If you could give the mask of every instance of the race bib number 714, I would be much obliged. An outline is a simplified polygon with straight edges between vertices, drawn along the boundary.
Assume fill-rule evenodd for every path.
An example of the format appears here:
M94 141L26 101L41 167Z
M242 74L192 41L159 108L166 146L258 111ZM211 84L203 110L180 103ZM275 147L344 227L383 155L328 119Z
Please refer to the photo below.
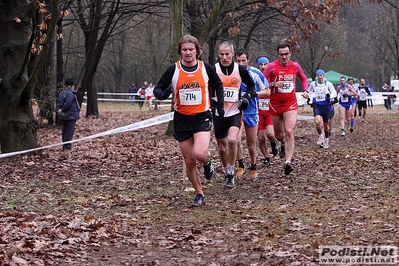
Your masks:
M198 105L202 103L202 93L200 89L180 89L179 92L180 104L183 105Z

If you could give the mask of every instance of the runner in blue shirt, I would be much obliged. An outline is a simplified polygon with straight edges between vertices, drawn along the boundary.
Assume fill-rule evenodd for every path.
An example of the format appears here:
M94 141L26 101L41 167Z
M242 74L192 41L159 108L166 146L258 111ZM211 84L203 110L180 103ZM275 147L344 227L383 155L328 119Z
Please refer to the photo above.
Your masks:
M312 102L314 117L315 117L316 127L319 136L317 142L316 142L320 147L327 148L329 147L329 142L330 132L329 123L331 112L330 108L332 104L334 104L336 100L337 94L333 85L333 84L325 79L323 70L320 69L316 71L317 80L310 83L308 90L311 104Z
M357 94L354 88L346 82L346 78L341 76L340 81L340 85L338 85L337 89L337 93L339 101L340 124L341 128L341 136L345 136L345 121L349 119L350 119L351 113L351 108L353 108L352 102L351 99L352 96L357 96Z
M235 56L236 61L238 64L243 66L247 69L255 84L255 93L249 101L249 106L245 109L237 141L237 158L239 166L237 172L237 178L239 178L243 175L245 167L244 168L241 140L244 128L246 133L246 140L251 162L250 171L252 180L256 180L258 176L256 169L256 158L257 150L256 143L259 119L258 114L258 95L262 96L267 96L267 92L270 96L270 90L265 91L267 82L263 74L260 70L249 65L250 60L248 51L241 48L236 51ZM241 84L241 93L244 94L247 92L247 87L243 81Z
M351 96L351 99L352 107L349 111L350 116L349 117L347 120L348 120L348 129L351 133L352 132L354 131L356 112L357 108L358 96L358 89L354 84L354 79L351 77L349 77L347 83L355 90L356 94L356 95Z

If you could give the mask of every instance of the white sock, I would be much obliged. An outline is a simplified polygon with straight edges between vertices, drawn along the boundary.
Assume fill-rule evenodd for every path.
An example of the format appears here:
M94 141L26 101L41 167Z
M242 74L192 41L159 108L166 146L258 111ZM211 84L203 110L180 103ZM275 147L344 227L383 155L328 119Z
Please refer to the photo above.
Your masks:
M230 175L234 175L234 166L228 165L225 170L226 174Z

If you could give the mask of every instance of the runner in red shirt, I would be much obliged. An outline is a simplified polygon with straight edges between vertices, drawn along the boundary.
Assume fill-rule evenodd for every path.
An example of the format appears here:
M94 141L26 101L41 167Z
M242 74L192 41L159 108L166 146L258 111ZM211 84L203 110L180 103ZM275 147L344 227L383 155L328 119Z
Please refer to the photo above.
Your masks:
M294 130L296 125L298 109L298 104L296 96L296 76L300 78L304 93L307 93L308 83L307 78L299 64L291 60L290 59L292 53L290 44L282 43L277 46L278 59L268 65L264 72L265 77L268 79L270 86L271 92L269 109L272 117L276 138L281 142L280 157L285 157L286 161L284 167L284 171L285 175L289 175L293 170L291 164L292 157L294 152L295 143L294 134Z
M266 140L269 140L272 150L273 156L278 156L277 142L275 136L272 119L269 109L270 97L270 91L268 82L266 81L267 94L262 94L266 92L258 93L259 99L258 111L259 117L258 132L257 136L258 136L259 147L262 153L265 158L263 162L263 166L270 166L270 159L267 145ZM259 57L257 61L258 69L263 72L266 68L269 63L269 59L266 57Z

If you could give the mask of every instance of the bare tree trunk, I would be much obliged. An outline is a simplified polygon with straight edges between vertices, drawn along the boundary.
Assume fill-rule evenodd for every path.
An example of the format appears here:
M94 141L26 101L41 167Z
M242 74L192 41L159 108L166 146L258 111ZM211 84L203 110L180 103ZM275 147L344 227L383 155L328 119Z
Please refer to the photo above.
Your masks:
M27 4L26 0L16 0L12 1L0 0L0 137L1 149L2 153L33 148L37 147L37 122L33 114L31 103L31 99L34 87L40 71L44 64L44 60L47 55L55 27L55 23L58 18L58 1L54 0L52 7L52 20L48 27L47 36L42 44L41 56L34 67L31 76L27 77L27 63L30 59L31 45L29 38L31 23L31 19L35 11L32 4Z
M395 9L396 7L396 33L395 40L396 38L395 47L395 59L394 70L396 78L398 78L399 76L399 42L398 44L399 38L399 4L396 4Z
M183 14L184 0L171 0L170 3L171 24L171 50L170 55L171 63L178 61L180 57L176 48L178 43L181 38L183 34L183 22L182 24ZM173 135L173 119L168 124L168 126L165 134L169 136ZM173 111L173 102L170 109Z
M0 76L1 80L0 89L0 136L1 150L3 153L30 148L37 147L36 133L37 129L37 123L34 116L29 95L23 93L27 81L25 76L18 77L21 65L24 60L27 49L29 45L28 35L29 29L29 23L32 9L26 7L26 1L22 0L14 1L0 1ZM13 19L21 18L20 24Z
M56 78L56 85L55 96L57 99L59 93L63 88L64 71L63 66L63 58L62 54L63 50L63 38L58 38L56 44L56 71L57 69ZM57 35L62 36L63 31L62 20L63 22L63 17L61 17L57 22ZM55 124L61 126L62 122L57 113L55 113Z
M54 102L55 104L55 89L52 85L52 74L54 71L53 69L55 65L53 61L54 49L54 42L49 45L51 46L43 68L42 69L35 86L35 92L34 94L37 99L39 110L38 123L42 125L54 125L54 118L53 118L55 111ZM34 59L33 63L36 61Z
M183 14L184 0L171 0L170 3L171 24L171 50L170 55L171 63L174 63L180 59L180 57L176 48L179 41L182 37L183 33Z
M48 103L49 103L47 110L52 111L50 112L49 112L47 117L49 126L50 125L54 125L55 121L54 119L55 109L55 105L54 105L56 98L55 98L57 90L57 41L57 37L58 36L54 35L52 45L50 61L51 59L50 80L49 90L50 90Z
M87 91L87 100L86 115L88 116L92 115L99 116L98 110L97 91L98 91L95 79L96 79L96 72L94 72L89 78L87 85L91 89Z
M82 83L82 88L76 93L80 104L82 103L84 94L87 91L87 103L86 116L94 115L99 116L97 93L97 87L94 82L97 69L104 47L108 38L108 35L111 30L112 23L118 9L120 2L120 0L111 3L109 7L110 12L107 13L106 17L108 22L103 29L100 27L103 9L108 3L102 3L102 0L96 0L92 2L90 9L92 9L91 13L95 16L91 18L89 25L81 13L79 16L79 22L85 37L85 48L86 52L85 65ZM81 0L79 0L78 5L82 8ZM100 30L102 30L100 38L99 39Z
M34 96L37 100L39 108L39 115L37 118L39 124L52 125L54 124L54 120L53 116L55 111L54 102L55 104L55 90L51 86L51 73L54 72L53 70L54 63L52 59L54 52L54 44L52 41L49 45L48 55L47 56L43 67L40 71L35 87L34 92ZM33 54L29 63L28 70L28 74L30 77L39 58L39 54ZM44 20L43 16L45 15L40 14L36 20L38 25ZM50 23L50 19L45 19L45 23L48 24ZM46 3L51 6L52 2Z
M218 21L218 18L220 14L223 7L227 1L228 0L219 0L210 12L208 19L205 24L199 32L197 38L199 40L200 44L203 44L209 37L213 35L215 27ZM220 27L216 27L217 29Z

